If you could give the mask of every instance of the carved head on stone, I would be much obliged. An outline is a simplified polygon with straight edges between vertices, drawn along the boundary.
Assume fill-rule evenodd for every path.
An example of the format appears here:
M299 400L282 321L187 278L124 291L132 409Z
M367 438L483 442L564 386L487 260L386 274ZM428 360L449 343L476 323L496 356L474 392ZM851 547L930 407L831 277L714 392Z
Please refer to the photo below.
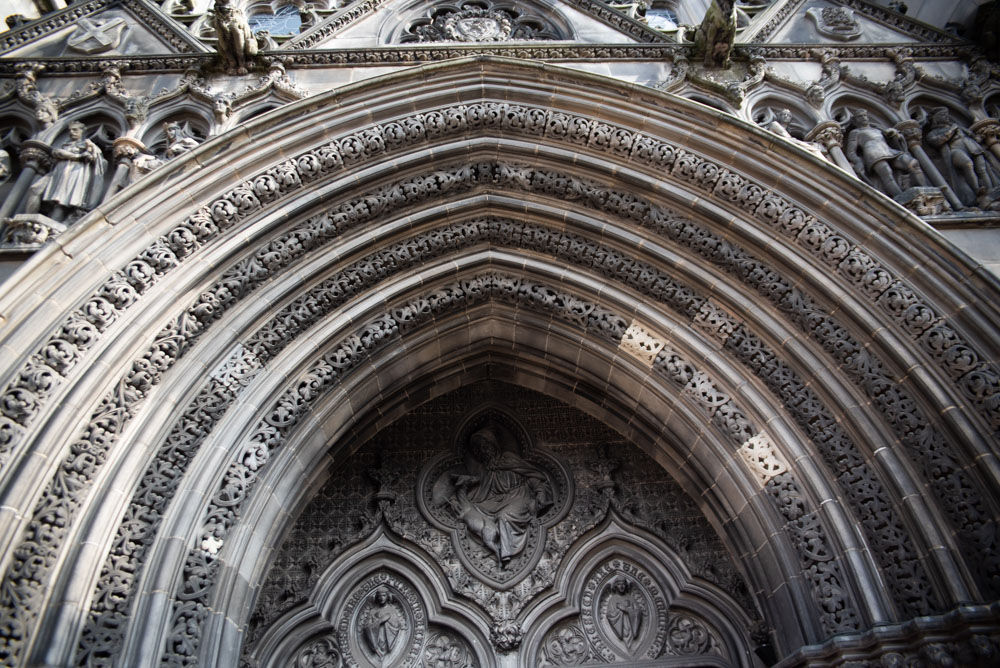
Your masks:
M68 127L70 137L74 140L79 140L82 138L86 128L85 124L79 121L74 121L69 124Z
M933 126L938 127L948 125L951 123L950 110L946 107L940 106L932 109L931 112L931 121Z

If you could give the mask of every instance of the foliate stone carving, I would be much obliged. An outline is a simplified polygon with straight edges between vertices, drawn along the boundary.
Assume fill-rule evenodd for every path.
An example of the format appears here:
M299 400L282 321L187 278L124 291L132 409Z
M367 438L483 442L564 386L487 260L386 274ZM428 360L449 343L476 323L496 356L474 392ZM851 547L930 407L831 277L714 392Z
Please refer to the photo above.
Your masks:
M344 606L338 623L337 634L345 665L378 668L385 666L407 667L420 665L421 652L427 632L426 613L419 595L408 583L387 572L377 572L355 587Z
M296 653L292 664L293 668L343 668L343 659L336 640L332 637L323 637L308 643Z
M542 644L542 666L579 666L586 662L590 655L590 650L588 641L580 627L574 623L568 623L557 627L549 632Z
M605 661L610 662L658 658L663 650L666 638L668 600L658 584L644 569L624 559L612 559L601 565L590 577L584 587L580 615L581 624L596 652Z
M423 668L478 668L478 663L466 642L451 632L437 632L429 635L428 639L423 652L422 663Z
M8 387L2 406L5 421L0 448L5 455L20 437L21 429L38 411L42 401L61 380L63 374L90 347L106 326L132 304L155 280L198 247L262 205L261 201L238 208L230 199L223 198L194 216L161 242L162 248L148 250L164 259L169 255L174 262L149 262L147 257L137 258L137 268L148 266L150 272L124 279L116 275L95 299L68 320L65 332L51 340L31 366L42 374L45 382L35 383L33 373L25 372ZM953 507L952 519L963 526L962 534L975 546L981 543L984 513L980 498L950 456L946 456L951 462L946 479L955 482L937 482L944 503ZM698 164L698 159L667 145L644 137L628 135L623 141L631 147L633 159L665 167L677 178L690 181L711 192L718 178L694 178L698 172L687 168L687 164ZM809 219L808 214L765 192L756 198L737 201L753 214L786 235L795 237ZM301 180L287 179L275 180L277 195L262 202L270 202L300 186L302 181L316 178L345 163L340 150L332 146L328 152L309 153L297 158L292 169ZM910 428L915 423L894 418L894 429L904 430L904 442L913 444L917 458L927 451L946 452L946 447L934 431L927 432L925 417L917 415L917 427ZM982 405L985 414L993 421L998 411L981 389L993 387L992 381L983 384L978 378L995 378L993 371L981 362L960 387ZM551 138L572 142L579 132L560 135L558 130L567 119L556 120L559 114L542 111ZM654 217L646 223L663 231L673 238L683 225L654 211ZM941 319L923 304L914 304L899 321L907 326L911 314L921 314L916 322L934 322ZM948 500L967 497L971 492L973 500L971 517ZM469 105L461 110L461 117L466 119L482 110L483 105ZM743 259L719 261L740 275ZM767 276L766 269L752 268L757 285ZM501 105L517 117L529 109L510 105ZM893 300L881 300L874 291L871 296L881 304L896 304ZM321 155L337 157L327 168ZM510 114L497 115L509 124ZM435 114L421 114L421 123ZM948 357L940 357L943 365L951 364ZM104 294L114 294L114 302L105 298ZM421 141L424 135L419 135L409 141ZM894 278L890 277L884 285L893 285ZM458 131L465 131L466 125L457 125ZM982 565L987 571L994 567L987 563ZM401 145L389 143L384 148ZM588 128L591 121L582 119Z
M772 478L777 475L788 471L788 465L773 446L770 438L766 433L761 432L745 442L738 451L756 477L759 483L763 486Z
M509 620L506 620L495 623L491 629L490 638L492 644L500 653L509 653L514 651L519 647L524 635L523 631L520 625L517 621Z
M843 41L848 41L856 39L862 35L863 31L862 27L855 17L852 9L842 7L815 7L808 9L806 13L814 22L818 31L824 36Z
M671 614L667 632L668 641L664 653L666 655L690 657L709 654L716 655L722 654L719 641L707 625L695 616L687 613L680 612Z
M652 365L657 355L663 347L665 343L640 325L637 321L633 321L623 336L619 348L648 365Z
M116 49L121 42L122 35L127 26L125 18L115 18L103 21L83 17L76 21L77 28L70 35L67 40L67 45L74 51L87 55L93 55Z
M491 3L486 7L467 4L457 11L450 5L445 8L431 10L430 18L423 18L411 23L401 40L405 43L410 42L493 42L513 40L553 40L562 39L555 30L540 18L523 14L517 9L507 5L495 9Z
M6 220L2 227L2 238L0 238L0 246L11 248L37 248L66 230L66 226L46 216L38 214L18 214Z
M508 589L537 565L545 550L547 530L564 517L572 502L572 477L561 463L543 450L533 447L528 433L510 415L498 409L489 409L472 416L460 430L454 454L436 458L422 471L418 485L418 506L429 522L450 535L464 566L496 589Z

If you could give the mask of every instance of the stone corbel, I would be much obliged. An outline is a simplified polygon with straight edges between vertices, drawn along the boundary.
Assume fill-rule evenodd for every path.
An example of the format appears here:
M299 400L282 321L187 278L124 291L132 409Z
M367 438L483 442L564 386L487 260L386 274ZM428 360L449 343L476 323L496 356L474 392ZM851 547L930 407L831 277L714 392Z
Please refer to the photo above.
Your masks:
M837 121L829 120L818 124L805 136L805 141L819 144L832 162L849 174L854 175L854 170L843 151L843 129Z
M993 155L1000 159L1000 120L988 118L976 122L969 128L974 134L977 141L984 146L988 148Z

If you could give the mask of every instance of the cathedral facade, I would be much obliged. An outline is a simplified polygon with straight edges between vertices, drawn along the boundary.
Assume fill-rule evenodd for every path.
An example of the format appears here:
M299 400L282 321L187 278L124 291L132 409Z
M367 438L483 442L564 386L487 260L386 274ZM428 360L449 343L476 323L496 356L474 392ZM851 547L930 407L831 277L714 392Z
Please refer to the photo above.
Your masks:
M18 0L0 40L0 658L2 666L148 666L512 668L516 666L993 666L1000 662L1000 39L997 3L837 0L603 2L599 0L322 0L318 2L229 0Z

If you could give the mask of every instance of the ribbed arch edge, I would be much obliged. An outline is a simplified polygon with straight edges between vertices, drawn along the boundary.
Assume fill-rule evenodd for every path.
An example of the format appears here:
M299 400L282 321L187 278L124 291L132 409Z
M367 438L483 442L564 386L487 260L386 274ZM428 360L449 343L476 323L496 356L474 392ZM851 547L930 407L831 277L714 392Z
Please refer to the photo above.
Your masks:
M549 331L553 339L576 335L572 330L530 321L522 322L501 308L489 306L450 318L440 339L452 341L452 350L443 350L437 363L414 369L410 357L420 358L424 348L437 345L433 330L414 333L420 338L410 355L384 360L391 352L382 353L364 377L352 377L316 404L312 415L276 456L267 478L257 483L266 491L254 496L223 557L225 572L242 574L239 580L232 576L214 598L212 609L225 610L233 634L242 630L250 611L240 607L246 596L245 585L265 575L269 557L280 545L282 520L292 521L294 512L286 516L283 509L301 507L323 480L379 424L396 418L393 410L384 415L380 406L401 402L400 412L482 377L503 380L548 394L602 419L652 456L702 505L704 512L726 541L735 557L756 561L760 550L792 573L798 569L793 549L780 535L781 519L733 459L732 448L688 400L651 375L643 380L645 402L629 396L607 378L608 371L621 375L641 372L627 367L627 361L610 368L615 350L594 350L577 363L528 347L512 354L512 342L522 330ZM796 585L767 581L768 569L750 566L744 569L751 589L769 592L760 604L777 610L784 606L799 608L803 631L785 627L780 633L794 638L811 630L811 595ZM381 392L373 376L407 377L406 390ZM724 492L713 486L721 476L732 480ZM226 646L218 638L210 646ZM261 532L262 527L273 526L269 533Z
M111 272L123 266L121 258L135 257L184 217L242 181L319 144L386 119L403 118L409 112L493 98L502 90L510 103L551 105L591 119L595 101L616 112L610 121L672 142L765 183L779 183L778 192L845 235L897 277L906 279L985 359L997 359L991 333L997 330L993 280L982 276L957 252L879 196L764 134L692 104L558 68L484 58L415 70L288 106L204 145L194 153L142 182L93 214L52 247L36 256L0 302L0 315L5 319L0 351L13 362L0 371L5 383L16 378L19 368ZM123 370L154 336L151 323L162 322L184 296L191 296L212 278L213 265L242 244L252 243L256 221L296 215L295 206L284 211L255 212L220 237L230 252L212 242L160 277L108 330L93 354L83 355L54 400L43 404L39 419L28 426L36 436L34 446L23 451L15 466L2 468L6 499L24 499L18 511L0 515L5 546L16 544L36 499L60 461L64 446L43 436L47 433L78 434L109 385L110 369ZM917 402L952 437L951 445L960 459L976 461L971 471L988 489L996 489L996 449L984 439L981 418L953 417L982 411L945 382L946 372L918 367L909 370ZM800 280L810 293L828 294L831 302L840 291L846 299L839 313L867 328L882 350L899 350L899 369L927 358L917 345L898 333L897 326L874 306L865 306L863 292L833 272L823 275L815 255L783 239L772 246L787 258L788 266L812 267ZM760 222L743 223L736 204L716 201L715 192L663 172L665 199L672 192L693 206L702 206L698 216L718 230L729 221L728 233L741 242L763 243ZM578 144L579 174L604 175L606 171L592 167L597 155L612 165L621 163L621 184L643 184L624 174L632 168L631 158L610 155L599 147ZM960 601L967 577L953 562L939 569L949 574L935 583ZM115 494L125 495L140 468L138 456L116 465L124 477L114 483ZM823 396L845 396L826 372L816 379ZM572 153L565 142L540 137L551 158ZM899 471L900 489L911 487L907 464L882 463L886 471ZM42 621L41 629L65 623L65 618L81 614L68 603L57 624L53 615ZM345 178L358 179L379 169L379 157L370 166L352 167ZM765 147L766 160L741 155L747 143ZM917 516L937 516L931 525L942 523L935 507L911 510ZM512 156L524 156L525 141L509 142ZM656 170L648 165L634 169L647 180ZM177 385L170 395L179 401L189 390ZM417 95L411 93L417 80L423 85ZM624 231L631 223L611 221Z

